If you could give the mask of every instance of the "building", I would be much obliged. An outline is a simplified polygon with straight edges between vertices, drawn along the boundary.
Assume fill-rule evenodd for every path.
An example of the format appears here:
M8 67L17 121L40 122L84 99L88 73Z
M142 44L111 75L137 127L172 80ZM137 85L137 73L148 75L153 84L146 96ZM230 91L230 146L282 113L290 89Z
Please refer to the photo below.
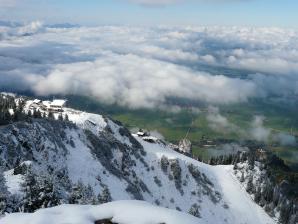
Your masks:
M144 131L141 129L137 132L137 136L142 137L150 136L150 134L148 132Z
M29 108L32 110L38 108L41 104L41 100L36 99L31 102L33 103L31 103Z
M56 99L57 100L53 100L50 104L48 109L52 111L59 112L63 112L63 107L65 106L66 102L66 100Z

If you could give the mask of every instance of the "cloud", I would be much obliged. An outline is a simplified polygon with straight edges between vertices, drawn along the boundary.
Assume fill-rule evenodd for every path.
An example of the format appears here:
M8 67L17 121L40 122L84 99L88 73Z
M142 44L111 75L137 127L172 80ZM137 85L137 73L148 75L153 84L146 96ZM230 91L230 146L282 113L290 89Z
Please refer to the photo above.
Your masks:
M250 150L246 147L241 146L235 143L230 143L232 144L223 144L218 146L214 148L208 148L208 154L214 157L219 157L217 156L225 155L236 154L238 152L248 151Z
M213 104L224 104L240 102L244 102L252 98L267 97L271 95L283 97L291 97L298 93L298 43L298 35L297 31L271 28L203 27L151 27L111 26L59 28L50 28L39 22L35 22L19 27L0 27L0 88L7 90L29 90L41 95L60 94L75 94L92 96L106 103L114 103L132 108L167 108L169 98L185 98L192 101L201 101ZM210 120L227 130L234 129L224 117L214 112L210 114ZM242 63L246 61L264 62L260 58L266 59L266 63L257 66L253 63ZM275 63L282 60L286 65ZM180 108L172 107L174 111ZM271 64L275 65L273 70Z
M246 100L248 94L253 94L254 90L254 86L239 79L229 79L224 76L212 76L207 73L191 71L183 67L151 59L146 59L133 55L123 55L107 54L102 57L92 62L82 62L56 66L46 77L34 76L28 76L26 81L36 93L40 95L59 94L82 94L95 97L106 103L114 103L132 108L152 108L166 104L168 98L172 97L185 98L197 100L202 100L215 103L228 103ZM221 93L226 91L226 95Z
M271 130L267 128L263 125L265 118L264 116L255 116L253 122L252 121L252 126L249 133L250 133L251 136L258 141L268 142L271 132Z
M276 142L280 142L281 145L286 146L295 146L297 143L296 138L294 136L284 133L279 133L274 135L273 140L278 141Z
M227 117L223 116L220 112L218 107L209 106L208 111L206 118L208 122L209 127L213 130L220 133L237 133L240 139L252 139L263 142L267 142L271 140L274 142L279 144L283 146L293 146L297 145L296 137L287 133L283 132L274 133L271 129L264 126L265 117L261 115L254 116L253 120L250 122L250 126L247 130L236 125L229 121Z
M228 120L225 116L221 115L218 107L210 106L209 106L207 115L206 117L210 128L217 132L223 133L238 132L238 134L241 134L243 131L238 127L234 124L228 121Z

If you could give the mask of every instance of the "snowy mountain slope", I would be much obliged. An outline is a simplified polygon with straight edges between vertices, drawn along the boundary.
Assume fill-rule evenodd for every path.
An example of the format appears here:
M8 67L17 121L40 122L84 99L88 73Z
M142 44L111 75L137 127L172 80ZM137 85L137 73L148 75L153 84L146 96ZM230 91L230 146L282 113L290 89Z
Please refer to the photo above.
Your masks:
M96 206L84 205L64 205L52 208L40 210L32 214L24 214L18 213L10 215L1 220L3 224L13 224L17 223L28 224L53 224L51 223L62 224L68 223L75 224L93 224L97 221L102 220L110 220L114 223L129 224L149 224L147 223L156 224L164 223L179 224L183 223L186 224L199 224L204 222L199 219L187 214L173 210L154 206L146 202L140 201L118 201Z
M76 124L48 119L33 119L27 122L20 122L0 128L0 161L4 165L6 172L10 171L10 178L6 174L8 188L12 194L17 192L10 189L18 189L13 181L14 175L24 175L28 162L21 164L26 161L31 161L32 170L36 176L50 176L54 184L59 190L59 196L63 203L68 203L73 190L81 185L87 188L91 188L94 195L101 194L107 187L113 200L133 199L144 200L162 206L187 212L191 210L193 214L201 218L202 223L267 223L275 223L259 206L255 204L230 171L230 167L214 167L194 160L174 151L167 145L160 143L150 143L135 135L131 135L129 131L117 122L102 116L78 111L68 108L64 108L63 117L67 115L69 120ZM92 196L81 203L87 204L94 200ZM53 115L58 118L60 112ZM20 164L26 168L20 169Z
M220 166L212 167L215 174L217 178L217 182L220 187L228 206L233 213L235 222L238 220L238 223L275 223L272 219L260 206L256 205L251 196L247 193L245 189L239 182L233 173L233 166L229 165L224 165Z

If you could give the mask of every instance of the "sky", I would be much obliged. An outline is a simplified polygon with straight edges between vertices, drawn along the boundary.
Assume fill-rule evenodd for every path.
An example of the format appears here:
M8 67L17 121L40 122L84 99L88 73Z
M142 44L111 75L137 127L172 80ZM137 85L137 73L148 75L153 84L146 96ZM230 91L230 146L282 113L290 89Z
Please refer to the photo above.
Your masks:
M297 27L298 21L298 0L0 0L0 19L5 20L26 22L38 20L48 23L75 23L83 25L120 25L173 25L221 25L230 26L234 25L241 26L264 26Z

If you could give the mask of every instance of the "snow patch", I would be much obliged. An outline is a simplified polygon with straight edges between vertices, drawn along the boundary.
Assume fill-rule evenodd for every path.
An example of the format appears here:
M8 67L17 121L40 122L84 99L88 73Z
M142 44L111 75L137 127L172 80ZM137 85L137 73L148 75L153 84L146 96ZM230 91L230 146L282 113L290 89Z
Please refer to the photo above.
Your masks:
M97 221L105 219L110 219L113 223L130 224L158 224L162 223L171 224L194 224L207 223L190 215L180 212L160 207L153 206L147 202L139 201L118 201L96 206L68 205L64 205L48 209L41 209L34 213L30 214L17 213L8 215L1 220L1 224L50 224L54 223L59 224L63 224L67 223L72 224L93 224Z

